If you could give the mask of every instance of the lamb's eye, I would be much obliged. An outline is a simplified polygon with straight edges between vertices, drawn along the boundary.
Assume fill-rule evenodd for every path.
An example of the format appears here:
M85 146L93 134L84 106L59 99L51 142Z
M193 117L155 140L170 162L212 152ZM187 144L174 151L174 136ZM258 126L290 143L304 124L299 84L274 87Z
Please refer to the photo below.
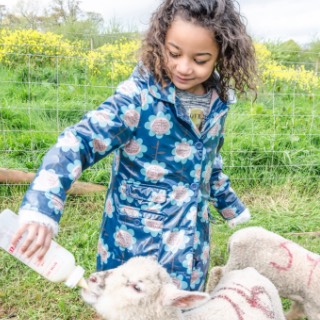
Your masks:
M142 290L141 284L139 280L139 283L132 282L128 280L126 284L129 287L133 288L136 292L140 293Z
M135 284L131 287L133 287L135 291L140 292L141 292L141 287L137 284Z

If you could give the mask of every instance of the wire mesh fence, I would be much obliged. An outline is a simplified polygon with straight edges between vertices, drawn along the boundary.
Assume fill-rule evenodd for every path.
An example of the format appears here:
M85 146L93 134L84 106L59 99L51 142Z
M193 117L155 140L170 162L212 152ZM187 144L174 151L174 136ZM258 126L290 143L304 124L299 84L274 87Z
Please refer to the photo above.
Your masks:
M0 168L18 170L23 172L34 173L40 165L42 157L63 129L79 121L86 112L95 108L112 94L118 83L127 77L135 64L135 50L130 45L131 39L118 44L108 44L104 51L100 49L80 51L71 46L48 47L39 54L25 44L16 44L9 49L4 44L0 53L0 86L0 150L1 154ZM235 183L248 185L281 183L287 179L295 179L301 183L308 184L318 180L320 172L320 125L319 54L312 52L306 52L295 55L296 61L279 60L272 65L276 67L272 75L264 79L259 86L259 92L256 100L251 97L238 97L238 102L231 106L225 129L226 140L222 151L225 171ZM81 180L107 186L109 180L112 155L83 173ZM13 188L25 189L29 182L3 178L0 187L0 199L8 199L14 196ZM316 85L309 86L311 79L305 75L313 74L312 81L318 81ZM295 69L295 76L288 77Z

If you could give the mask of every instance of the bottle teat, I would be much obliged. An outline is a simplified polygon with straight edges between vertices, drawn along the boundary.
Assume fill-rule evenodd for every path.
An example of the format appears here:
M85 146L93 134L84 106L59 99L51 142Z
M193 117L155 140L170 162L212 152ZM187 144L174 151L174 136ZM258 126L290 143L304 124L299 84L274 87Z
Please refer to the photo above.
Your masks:
M83 278L81 278L77 285L82 288L88 290L89 288L87 281Z
M66 286L73 288L78 285L83 286L80 284L82 284L85 286L87 286L86 282L83 278L84 273L85 271L81 266L77 266L65 282ZM84 282L86 284L83 284Z

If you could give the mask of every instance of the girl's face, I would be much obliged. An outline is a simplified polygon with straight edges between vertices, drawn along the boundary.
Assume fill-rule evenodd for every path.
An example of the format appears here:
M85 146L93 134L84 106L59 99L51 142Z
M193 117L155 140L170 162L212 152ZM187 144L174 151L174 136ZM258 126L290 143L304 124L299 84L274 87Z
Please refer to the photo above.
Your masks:
M177 88L188 91L192 93L200 95L205 93L203 83L211 76L219 54L219 47L213 37L212 32L202 27L190 22L185 21L179 17L176 17L167 32L165 43L165 47L167 66L171 80Z

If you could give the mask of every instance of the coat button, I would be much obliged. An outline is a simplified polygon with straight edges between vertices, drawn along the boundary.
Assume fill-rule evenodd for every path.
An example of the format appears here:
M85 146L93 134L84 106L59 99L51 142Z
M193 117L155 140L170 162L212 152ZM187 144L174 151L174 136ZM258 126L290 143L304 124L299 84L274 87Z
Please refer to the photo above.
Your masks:
M190 188L194 191L198 189L199 185L198 183L192 183L190 186Z
M203 143L199 141L198 142L197 141L195 145L196 149L198 149L198 150L203 148Z

